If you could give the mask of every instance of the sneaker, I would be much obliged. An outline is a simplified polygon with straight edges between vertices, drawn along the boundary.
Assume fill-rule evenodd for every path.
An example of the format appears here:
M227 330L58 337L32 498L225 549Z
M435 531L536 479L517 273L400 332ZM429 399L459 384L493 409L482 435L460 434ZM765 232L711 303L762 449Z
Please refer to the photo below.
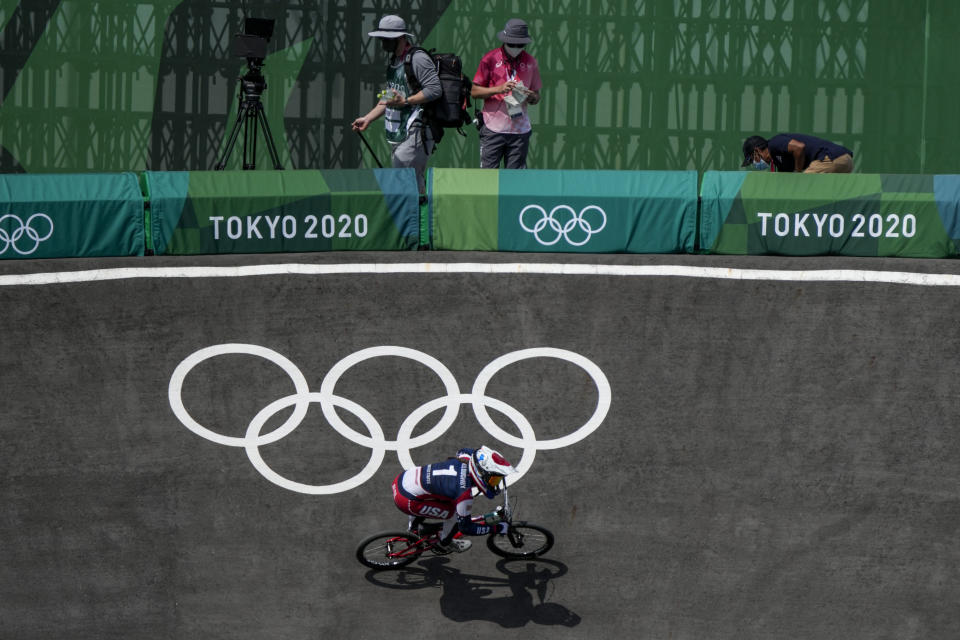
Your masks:
M472 541L465 539L454 539L446 544L440 542L435 546L445 553L455 552L462 553L468 550L472 545Z

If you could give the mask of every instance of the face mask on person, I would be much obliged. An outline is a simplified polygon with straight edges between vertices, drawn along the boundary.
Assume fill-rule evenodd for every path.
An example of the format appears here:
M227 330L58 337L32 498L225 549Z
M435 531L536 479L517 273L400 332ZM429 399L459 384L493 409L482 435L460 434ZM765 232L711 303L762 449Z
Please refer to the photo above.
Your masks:
M762 160L755 161L752 166L754 170L759 171L765 171L769 170L770 166L766 161L761 159Z
M381 38L380 42L382 50L387 53L392 54L395 52L397 45L397 39L389 38Z
M522 46L516 46L504 45L504 49L508 55L512 58L516 58L523 51L524 47Z

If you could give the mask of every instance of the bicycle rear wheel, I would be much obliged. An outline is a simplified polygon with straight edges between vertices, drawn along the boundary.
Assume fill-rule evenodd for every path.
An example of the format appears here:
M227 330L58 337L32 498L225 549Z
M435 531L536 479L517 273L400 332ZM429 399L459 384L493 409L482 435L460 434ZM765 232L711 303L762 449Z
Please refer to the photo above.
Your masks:
M406 532L382 532L371 536L360 543L356 551L356 556L359 561L366 566L378 570L399 568L412 562L423 552L417 545L418 538L414 534Z
M541 556L551 549L554 543L554 535L544 527L524 522L512 523L508 533L502 535L494 534L487 537L487 545L491 552L506 558L531 558Z

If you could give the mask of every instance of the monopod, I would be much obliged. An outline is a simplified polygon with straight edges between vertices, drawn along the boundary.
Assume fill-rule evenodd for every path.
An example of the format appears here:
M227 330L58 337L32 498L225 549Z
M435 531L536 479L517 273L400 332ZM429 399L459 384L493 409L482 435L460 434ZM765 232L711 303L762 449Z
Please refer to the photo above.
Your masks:
M357 128L356 132L359 136L377 164L379 168L383 168L383 166L377 157L375 153L363 135L363 133Z

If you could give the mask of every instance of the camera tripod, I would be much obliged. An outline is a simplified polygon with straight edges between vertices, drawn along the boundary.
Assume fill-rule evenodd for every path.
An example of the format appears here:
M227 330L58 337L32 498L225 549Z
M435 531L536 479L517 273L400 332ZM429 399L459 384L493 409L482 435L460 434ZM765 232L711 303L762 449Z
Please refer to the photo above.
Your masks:
M252 170L256 169L257 127L261 127L275 170L282 170L276 146L270 130L263 105L261 101L261 96L267 85L258 65L251 61L250 70L241 78L240 101L237 116L227 141L224 151L214 170L224 170L242 129L244 133L242 170Z

